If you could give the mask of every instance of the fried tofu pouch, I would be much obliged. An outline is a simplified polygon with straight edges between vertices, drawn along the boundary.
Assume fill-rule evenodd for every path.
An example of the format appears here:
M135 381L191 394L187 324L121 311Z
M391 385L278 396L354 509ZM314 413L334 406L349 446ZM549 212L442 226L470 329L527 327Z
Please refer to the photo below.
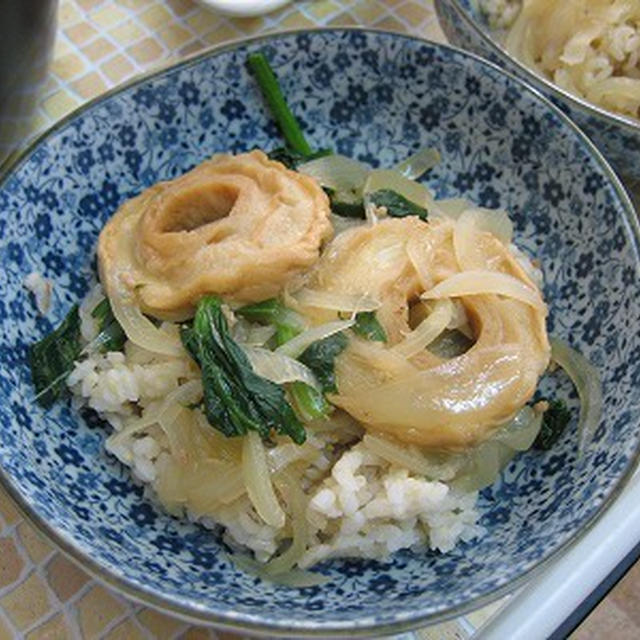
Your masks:
M198 300L206 294L217 294L238 302L258 301L277 295L295 276L309 268L318 259L322 244L333 235L328 198L316 181L309 177L287 169L281 163L270 160L261 150L237 155L216 155L177 179L156 184L122 205L105 226L99 237L98 257L101 282L111 298L117 289L121 297L123 286L144 312L162 319L178 320L190 317Z

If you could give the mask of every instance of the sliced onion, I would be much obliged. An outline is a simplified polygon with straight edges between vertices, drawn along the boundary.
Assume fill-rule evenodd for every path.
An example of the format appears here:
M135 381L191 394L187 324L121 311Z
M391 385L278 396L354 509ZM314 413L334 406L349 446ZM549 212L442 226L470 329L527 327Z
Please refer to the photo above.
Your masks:
M271 325L260 326L250 325L247 330L244 336L244 340L240 341L244 344L251 346L263 346L270 338L274 336L276 332L276 328Z
M470 452L469 456L462 470L451 483L452 487L464 492L479 490L494 483L500 473L514 456L516 452L511 448L498 441L489 440L481 444Z
M187 504L191 512L197 517L207 516L214 517L222 505L227 505L235 501L246 493L246 488L241 470L237 464L231 464L218 460L205 459L198 461L196 466L189 468L184 474L184 483L188 498Z
M407 445L397 444L384 437L366 434L363 439L365 446L371 451L388 462L407 469L415 474L422 475L432 480L446 481L452 479L459 470L464 462L464 456L456 454L447 455L423 454L416 447Z
M513 233L513 225L506 211L499 209L489 209L477 207L473 207L464 211L458 219L457 225L466 224L473 225L478 231L485 231L490 233L500 240L503 244L507 245L512 241Z
M601 419L603 406L602 384L599 372L584 356L565 343L556 339L550 339L552 360L562 367L575 385L580 399L580 415L578 425L579 440L578 445L578 455L582 456L590 443Z
M339 192L352 191L361 188L365 181L370 170L368 166L351 158L337 154L333 154L312 160L299 166L297 170L316 179L322 186L331 188Z
M456 221L453 232L453 241L456 258L460 270L489 269L488 259L482 247L481 232L488 232L505 244L509 244L512 232L512 225L506 213L502 211L475 208L465 210Z
M233 554L228 556L231 562L240 569L250 574L272 583L291 588L304 588L326 584L331 579L322 574L298 569L294 569L277 575L271 575L266 572L265 566L256 560L246 555L240 554Z
M332 310L347 312L355 312L374 311L380 308L381 304L380 300L367 294L353 294L337 292L323 291L304 288L295 293L295 297L300 305Z
M267 458L270 470L273 473L285 468L290 464L299 460L305 460L309 461L318 455L319 449L310 444L309 439L302 445L298 445L291 442L279 445L267 451Z
M392 347L393 351L408 358L421 352L439 336L445 329L453 317L454 309L453 303L448 299L438 300L433 310L411 333L407 334L403 340Z
M278 529L284 527L286 516L276 496L272 483L267 461L265 449L259 434L251 430L245 437L243 442L242 471L249 498L259 517L267 524Z
M442 217L446 217L455 220L466 210L473 207L472 203L466 199L462 198L451 198L447 199L443 199L435 201L435 206L433 210L433 213Z
M303 382L311 386L321 392L321 387L311 370L304 364L281 353L258 347L242 347L249 360L255 373L260 376L279 384L297 381Z
M276 478L276 483L280 492L285 495L288 505L293 535L291 545L284 553L268 562L265 568L268 575L278 575L289 570L297 564L306 551L309 535L309 528L306 517L308 499L299 485L299 481L291 474L281 471Z
M362 225L363 221L358 218L352 218L341 216L334 214L330 214L330 220L333 227L335 236L336 236L345 231Z
M503 426L492 436L492 440L497 441L517 451L526 451L531 447L537 436L540 430L542 422L543 414L534 411L528 404L518 411L512 420Z
M111 443L119 442L155 424L159 423L162 418L166 422L174 421L184 406L197 401L202 395L202 385L201 380L191 380L179 386L168 394L161 403L153 408L149 408L144 411L142 417L126 425L124 429L110 436L108 440Z
M313 343L345 330L349 328L355 324L355 318L343 321L336 321L320 325L307 330L277 348L275 352L294 358L299 356Z
M183 356L185 352L179 338L157 327L145 316L134 302L125 298L120 292L116 292L109 299L114 316L121 326L128 339L135 344L151 352L169 356Z
M393 170L399 173L410 180L415 180L440 163L441 159L440 153L437 149L430 147L426 147L413 154L395 166Z
M472 270L458 273L442 281L430 290L425 292L420 296L424 299L435 299L473 295L495 294L515 299L527 304L537 309L546 311L546 306L539 293L515 277L505 273L486 270Z

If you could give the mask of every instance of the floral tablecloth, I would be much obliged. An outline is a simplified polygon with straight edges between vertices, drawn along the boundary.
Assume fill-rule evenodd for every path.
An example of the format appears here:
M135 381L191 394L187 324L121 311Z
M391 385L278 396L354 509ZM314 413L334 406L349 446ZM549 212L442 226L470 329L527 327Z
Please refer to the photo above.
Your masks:
M269 16L240 19L225 18L202 7L192 0L60 0L57 36L53 62L37 114L33 135L43 130L84 102L142 72L210 46L234 39L275 30L319 26L365 25L408 33L443 41L431 0L324 0L295 2ZM83 638L135 640L139 638L230 639L236 636L190 625L162 613L129 601L94 580L39 536L17 511L7 495L0 488L0 640L24 638L31 640ZM476 629L496 611L498 603L452 622L421 630L415 634L405 634L403 638L463 639L471 637Z

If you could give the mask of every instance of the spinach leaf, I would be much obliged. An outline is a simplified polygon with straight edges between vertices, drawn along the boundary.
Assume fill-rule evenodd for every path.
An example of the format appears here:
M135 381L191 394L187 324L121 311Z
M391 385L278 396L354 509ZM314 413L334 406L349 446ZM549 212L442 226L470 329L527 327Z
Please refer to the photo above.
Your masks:
M308 154L304 154L298 153L287 148L279 147L267 153L269 159L279 162L289 169L293 170L297 170L300 165L311 160L329 155L333 153L330 149L324 149Z
M58 328L30 347L28 359L37 400L43 407L48 408L66 392L66 380L76 361L82 356L83 350L81 335L79 309L78 305L74 305ZM91 349L100 352L121 351L126 341L126 335L114 316L108 299L104 298L93 310L91 314L98 322L98 334L91 344Z
M396 217L417 216L423 220L427 220L428 214L426 209L409 200L400 194L390 189L381 189L371 194L370 198L376 205L387 209L387 214L391 217Z
M348 338L341 332L315 342L310 345L301 355L298 360L304 364L312 370L321 385L324 392L329 393L337 391L334 368L335 363L335 359L346 347L348 343Z
M361 312L356 314L355 323L352 328L356 334L368 340L374 341L387 342L387 337L384 329L377 319L375 312L371 311L369 312Z
M260 302L244 306L236 310L237 314L251 321L274 326L276 330L275 342L279 346L289 341L301 332L302 328L301 320L295 312L283 305L279 299L274 298ZM321 392L306 384L298 381L288 385L288 390L298 414L306 421L326 417L332 408L326 400Z
M51 407L62 395L66 390L66 378L73 367L73 363L79 356L81 352L79 307L75 304L60 325L52 332L36 343L30 346L28 357L31 374L37 396L38 403L45 408Z
M256 431L264 438L268 438L272 430L289 436L298 444L302 444L306 438L305 430L287 400L283 388L272 382L255 374L244 352L232 338L218 298L208 295L199 302L192 325L181 328L182 343L201 367L205 413L210 424L228 437L246 434L250 430Z
M544 414L540 431L534 442L533 447L537 449L548 450L556 443L562 434L569 422L571 417L571 413L562 399L555 399L548 401L549 407Z
M102 352L115 351L121 351L124 347L126 340L126 335L113 314L109 300L105 297L93 310L91 314L98 322L98 329L99 333L94 342Z
M424 208L409 200L402 195L390 189L381 189L370 194L369 199L377 206L386 208L389 217L398 217L417 216L424 221L428 219L428 211ZM362 219L366 217L364 204L362 199L350 194L338 193L331 189L325 188L330 200L330 205L334 214L344 217Z
M254 77L289 148L295 153L305 156L312 154L312 150L306 139L299 123L289 107L285 99L277 78L265 55L261 51L247 56L247 64Z

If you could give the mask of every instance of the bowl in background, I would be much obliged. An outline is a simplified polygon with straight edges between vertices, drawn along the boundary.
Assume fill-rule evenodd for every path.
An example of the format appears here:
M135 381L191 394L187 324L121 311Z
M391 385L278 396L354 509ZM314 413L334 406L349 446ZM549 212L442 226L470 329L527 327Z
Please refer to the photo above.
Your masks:
M442 29L451 43L482 56L511 72L541 91L557 105L586 132L611 163L620 175L633 181L640 180L640 122L601 108L559 87L542 75L531 69L507 52L494 36L485 16L478 6L477 0L435 0L435 7Z
M621 490L634 467L639 444L637 390L640 379L640 288L637 223L630 202L609 166L586 137L549 102L491 64L453 48L395 34L365 30L339 29L273 35L211 50L114 91L73 113L37 142L0 180L0 480L42 532L92 573L132 597L196 621L272 635L380 635L453 617L509 592L580 536ZM482 492L479 504L486 535L445 555L426 551L402 551L384 562L339 559L319 565L329 583L298 590L263 582L232 566L220 535L167 515L132 481L128 470L102 449L108 429L92 412L79 413L66 401L45 412L35 403L26 359L28 345L48 333L86 292L95 276L94 248L100 228L121 202L155 182L177 176L216 152L278 147L283 143L244 64L248 53L263 49L282 80L284 92L314 147L334 150L376 165L390 166L423 146L436 146L444 159L425 179L440 197L464 196L486 207L503 207L512 213L518 245L542 260L551 334L568 341L598 366L604 381L605 415L584 458L576 460L576 420L551 452L528 452L514 459L498 482ZM39 316L22 282L34 270L53 281L55 306L48 317ZM576 413L578 404L567 382L560 390Z

